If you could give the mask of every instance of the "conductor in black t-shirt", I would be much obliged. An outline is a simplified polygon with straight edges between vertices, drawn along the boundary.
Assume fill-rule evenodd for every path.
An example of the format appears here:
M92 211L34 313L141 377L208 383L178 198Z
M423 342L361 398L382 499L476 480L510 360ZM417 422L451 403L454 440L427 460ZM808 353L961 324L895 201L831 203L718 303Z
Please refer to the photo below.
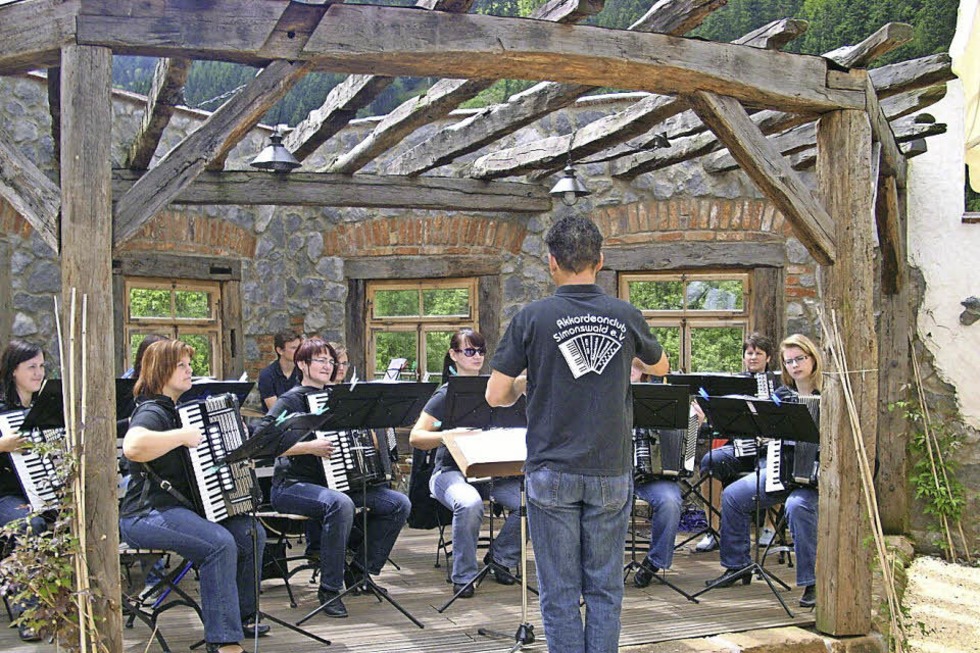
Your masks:
M537 568L542 618L549 649L564 653L615 652L618 647L623 590L622 563L632 492L632 399L630 391L630 369L635 357L642 371L659 376L668 373L668 361L638 309L623 301L607 296L594 282L602 265L601 234L593 222L578 216L561 218L547 233L549 271L558 287L554 296L530 303L513 318L491 362L492 372L485 395L490 406L510 405L526 392L528 417L526 477L529 524ZM579 596L586 602L585 625L579 611Z

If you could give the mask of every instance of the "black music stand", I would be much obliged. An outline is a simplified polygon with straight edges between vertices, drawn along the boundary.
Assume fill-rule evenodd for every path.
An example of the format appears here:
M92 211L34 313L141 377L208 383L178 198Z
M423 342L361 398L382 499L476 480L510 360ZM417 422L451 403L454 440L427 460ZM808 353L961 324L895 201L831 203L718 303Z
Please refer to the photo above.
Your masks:
M226 456L216 462L222 465L247 459L274 458L282 454L313 431L318 430L329 417L322 414L305 414L283 415L282 419L270 421L258 430L238 448L229 452ZM256 514L259 502L257 498L253 503L252 518L253 522L252 537L256 596L255 600L256 610L254 617L255 628L253 653L259 653L259 624L262 617L328 647L331 642L261 610L260 605L261 560L258 549L257 529L261 526ZM195 649L202 644L203 640L190 647Z
M321 414L327 419L317 430L337 430L372 429L407 426L415 422L437 384L431 383L361 383L357 384L332 386L326 409ZM322 604L298 621L296 625L301 625L332 603L354 592L373 594L379 602L386 601L421 629L424 625L389 595L388 591L376 584L368 572L367 553L367 510L362 510L363 556L363 567L360 579L335 597ZM362 503L366 503L367 481L366 475L361 482Z
M195 383L185 392L180 397L177 403L183 403L191 400L204 399L211 396L230 393L235 395L240 406L244 404L247 397L254 385L254 382L228 381L213 381L209 380Z
M683 385L657 384L632 384L633 406L633 427L649 429L687 429L689 420L689 403L688 388ZM630 574L642 566L636 559L636 524L635 511L631 509L631 559L624 567L624 584L628 579ZM680 594L690 601L697 603L697 600L666 579L666 569L652 575L653 579Z
M462 376L452 376L447 381L446 409L442 430L457 428L470 428L484 430L491 428L527 428L526 399L522 394L512 406L502 407L492 407L486 402L485 395L489 376L466 377ZM467 590L481 583L486 576L491 573L516 580L509 570L494 561L491 553L472 580L461 586L447 602L437 609L440 614L447 609ZM491 514L490 548L492 552L493 535ZM538 594L535 588L529 587L529 591ZM491 477L491 496L493 491L493 481Z
M21 430L30 430L34 428L45 429L65 428L62 388L61 379L47 379L38 393L21 426Z
M715 373L693 374L668 374L665 380L668 383L687 385L692 396L723 396L727 395L754 396L757 390L757 383L754 376ZM721 515L714 505L714 489L709 480L714 478L713 451L709 437L708 450L708 474L700 477L696 483L688 483L689 488L684 495L684 499L692 494L705 506L706 526L690 535L675 546L675 550L700 537L710 535L720 542L720 534L711 524L712 513L720 520ZM706 481L708 485L707 497L702 491L701 487ZM720 430L715 427L715 432Z
M764 438L819 443L819 432L809 411L804 404L769 401L750 398L718 397L699 397L697 401L716 427L723 432L754 438L756 443L755 479L756 487L754 496L756 541L759 536L761 516L761 498L762 490L760 465ZM756 546L755 559L723 580L718 579L692 596L697 597L720 586L745 577L753 573L765 582L788 616L794 617L773 583L779 584L784 590L790 590L789 586L762 566L759 548Z

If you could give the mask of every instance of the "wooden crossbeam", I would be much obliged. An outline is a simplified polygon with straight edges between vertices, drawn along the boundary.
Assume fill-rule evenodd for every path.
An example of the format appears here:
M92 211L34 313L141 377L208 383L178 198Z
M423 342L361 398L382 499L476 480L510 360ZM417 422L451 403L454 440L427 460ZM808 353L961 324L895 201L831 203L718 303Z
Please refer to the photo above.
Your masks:
M946 89L945 85L937 85L924 89L916 90L906 94L891 97L881 102L881 106L888 120L893 121L937 102L945 95ZM785 156L816 147L816 125L812 122L799 126L770 138L778 150ZM739 168L738 164L728 151L722 151L711 156L703 163L704 171L715 174Z
M482 182L477 180L430 177L401 177L360 174L354 176L319 173L294 172L287 175L256 171L203 172L171 201L177 204L208 205L253 205L320 206L480 211L527 213L545 212L551 210L551 198L543 187L533 184L505 182ZM113 194L125 194L138 182L138 173L127 170L114 170Z
M347 125L356 115L359 110L367 106L379 96L395 79L389 77L367 74L365 75L352 75L330 90L322 105L313 111L290 132L284 140L284 145L299 161L303 161L313 153L321 145ZM457 13L466 13L470 8L474 0L418 0L415 6L424 9Z
M471 99L497 81L493 79L468 80L454 79L442 79L420 96L404 102L392 112L352 149L338 158L326 170L335 173L352 174L365 166L385 151L397 144L411 133L427 124L444 117L461 103ZM552 0L533 11L530 18L544 21L567 24L573 24L589 17L603 8L602 0Z
M562 168L568 159L581 160L605 149L646 133L655 125L686 110L687 106L685 100L661 95L652 95L618 113L599 119L572 133L543 139L487 154L475 161L468 169L471 177L487 179L519 175L535 170L546 172ZM785 32L795 35L802 34L806 26L805 22L782 20L769 24L762 30L755 30L734 42L752 47L760 47L777 42L788 42L789 37L774 41L774 34Z
M616 162L613 167L613 175L631 178L643 173L650 172L716 151L721 145L710 133L706 133L700 138L690 139L683 143L676 144L669 152L657 151L638 152ZM912 38L910 25L891 23L884 26L858 44L838 49L823 55L846 67L866 66L879 56L898 47ZM754 120L759 124L765 123L770 125L762 130L766 133L783 130L807 122L810 118L797 113L768 110L759 113ZM704 132L703 126L699 127L688 120L685 123L686 133ZM669 139L674 140L679 134L672 132Z
M127 158L127 167L137 170L146 170L158 146L164 130L169 123L176 107L183 99L183 88L190 70L191 60L184 58L165 58L158 61L155 69L151 88L146 100L146 105L140 127L129 150Z
M246 133L256 125L263 114L285 95L292 86L308 72L308 64L275 61L259 73L246 88L231 98L208 118L204 123L161 159L157 165L143 176L115 204L114 238L116 246L134 235L138 229L190 185L211 161L222 156Z
M52 68L60 66L60 48L73 40L75 33L75 17L80 3L61 0L29 0L0 7L0 75L15 75L41 68Z
M59 253L58 220L61 203L61 192L58 186L50 180L22 153L15 147L10 145L13 141L7 131L0 125L0 194L31 226L40 237L55 253Z
M676 94L702 89L730 96L750 105L779 107L787 110L818 113L839 108L864 108L863 87L846 75L828 74L827 62L817 57L779 53L710 42L586 26L559 25L526 19L469 14L455 15L398 7L333 4L309 40L296 54L295 60L314 60L317 69L350 73L467 78L530 78ZM195 4L192 10L181 0L134 4L124 0L81 0L83 8L77 24L79 42L110 47L117 53L157 56L186 56L260 63L259 51L285 5L279 2L244 3L221 0ZM99 16L84 12L86 6L97 2Z
M942 123L921 123L916 121L914 117L906 117L890 123L894 140L903 160L916 155L907 153L907 147L916 142L924 142L925 138L946 133L947 125ZM813 147L790 154L788 158L791 167L796 170L803 170L812 167L816 162L816 151ZM889 176L897 179L897 175L889 175L881 165L880 172L881 177Z
M484 111L439 132L389 163L385 171L391 174L414 175L444 165L459 157L480 149L486 145L525 126L538 119L571 104L578 98L597 87L587 85L544 82L510 98L505 103L488 108ZM642 18L628 28L633 31L660 33L681 36L699 25L712 12L725 4L728 0L658 0Z
M831 265L835 258L836 248L833 221L803 182L753 122L742 106L736 100L704 92L698 92L689 97L689 101L693 109L733 154L747 174L755 183L776 205L793 227L795 233L814 258L822 265Z

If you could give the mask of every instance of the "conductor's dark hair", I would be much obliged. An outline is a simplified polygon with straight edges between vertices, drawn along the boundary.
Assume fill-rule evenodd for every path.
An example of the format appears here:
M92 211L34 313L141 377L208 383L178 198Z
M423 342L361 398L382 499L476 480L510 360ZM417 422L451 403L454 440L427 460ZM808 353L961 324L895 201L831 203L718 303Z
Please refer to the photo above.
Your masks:
M283 330L278 332L274 336L274 347L277 349L284 349L287 342L290 342L301 338L301 335L292 330ZM277 359L280 356L277 350Z
M11 405L19 405L20 401L13 374L18 365L23 362L34 358L43 352L40 346L18 339L13 339L8 344L0 358L0 396L0 400Z
M578 273L588 268L597 266L600 261L603 238L596 224L584 216L567 216L558 220L547 232L545 240L550 252L561 269L568 272Z
M470 328L461 328L453 334L451 338L449 348L445 354L442 373L442 383L447 382L449 377L455 375L456 371L452 367L454 362L451 357L449 352L453 350L460 350L464 349L468 346L475 348L486 348L486 340L484 336L478 332Z

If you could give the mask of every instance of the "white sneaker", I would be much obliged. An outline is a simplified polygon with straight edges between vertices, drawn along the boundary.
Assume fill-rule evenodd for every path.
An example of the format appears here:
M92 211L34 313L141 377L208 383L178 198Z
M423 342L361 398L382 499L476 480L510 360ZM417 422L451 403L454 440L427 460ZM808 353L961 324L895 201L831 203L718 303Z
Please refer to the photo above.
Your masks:
M719 545L717 538L711 533L707 533L695 547L695 552L708 552L717 549Z
M775 532L772 528L764 527L759 536L758 545L760 548L768 546L772 543L775 537Z

